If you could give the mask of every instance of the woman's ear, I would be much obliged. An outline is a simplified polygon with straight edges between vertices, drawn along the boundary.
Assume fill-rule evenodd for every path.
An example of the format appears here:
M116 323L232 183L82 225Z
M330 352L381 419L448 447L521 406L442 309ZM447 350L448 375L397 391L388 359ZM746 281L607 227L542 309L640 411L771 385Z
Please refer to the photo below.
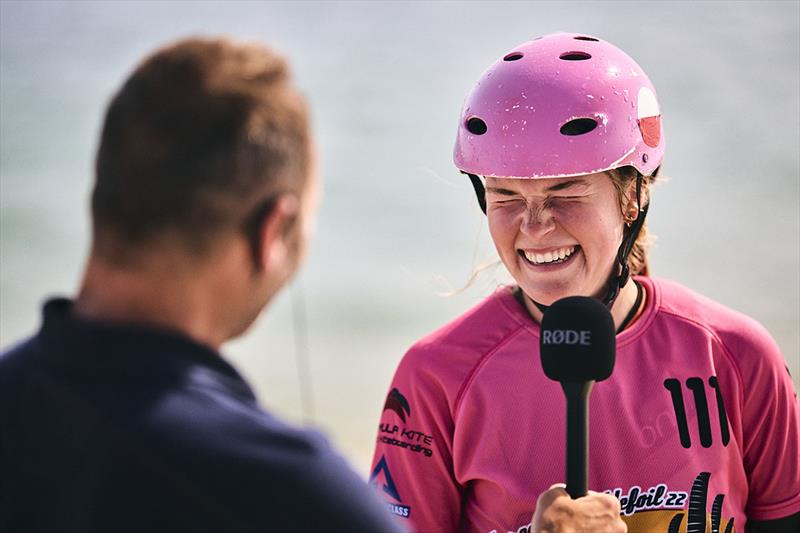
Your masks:
M627 188L625 197L626 199L623 211L623 216L626 224L629 225L638 218L639 209L637 204L636 191L636 184L634 179ZM644 200L641 204L644 205Z
M276 200L274 208L264 218L258 232L260 242L258 258L259 266L267 272L281 270L289 258L291 246L291 229L297 222L299 211L299 200L295 194L283 194Z
M629 223L637 219L639 215L639 209L649 204L649 187L647 178L642 178L639 200L637 202L637 179L632 180L627 188L625 208L624 207L623 213L625 220Z

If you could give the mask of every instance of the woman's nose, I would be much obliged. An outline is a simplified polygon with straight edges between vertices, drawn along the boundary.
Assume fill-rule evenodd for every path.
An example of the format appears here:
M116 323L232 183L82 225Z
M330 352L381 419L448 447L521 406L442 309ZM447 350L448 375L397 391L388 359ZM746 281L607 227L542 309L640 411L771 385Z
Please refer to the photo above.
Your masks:
M551 211L545 206L529 206L523 218L521 229L522 232L533 237L541 237L552 231L555 227L555 222Z

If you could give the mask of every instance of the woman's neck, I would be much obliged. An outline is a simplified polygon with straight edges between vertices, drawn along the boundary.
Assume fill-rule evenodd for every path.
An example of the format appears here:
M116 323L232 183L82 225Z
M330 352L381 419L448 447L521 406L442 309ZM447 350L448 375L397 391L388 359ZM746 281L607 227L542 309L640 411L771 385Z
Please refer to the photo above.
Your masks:
M615 328L619 329L634 307L637 301L638 292L636 284L632 278L621 290L611 309L611 314L614 322ZM537 323L541 323L543 314L530 297L525 294L521 289L519 289L524 305L530 315ZM636 310L634 315L626 325L626 329L636 322L641 315L646 306L647 292L642 286L642 297Z

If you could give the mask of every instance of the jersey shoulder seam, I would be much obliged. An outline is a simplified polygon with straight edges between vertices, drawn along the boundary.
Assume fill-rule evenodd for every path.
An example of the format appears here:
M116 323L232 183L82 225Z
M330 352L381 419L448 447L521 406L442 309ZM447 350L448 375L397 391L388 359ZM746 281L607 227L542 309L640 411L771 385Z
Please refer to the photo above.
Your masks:
M739 382L739 390L744 391L744 381L741 370L735 356L715 330L714 330L707 325L691 318L679 314L662 306L658 311L675 319L691 324L700 328L707 332L718 344L722 349L723 353L732 365ZM743 399L740 393L739 398L739 407L741 411L744 408L743 403Z
M496 353L505 345L523 331L525 330L524 325L520 325L512 330L502 339L484 354L480 357L467 374L459 389L455 399L453 416L454 420L458 416L463 398L469 388L474 381L479 371L488 361Z

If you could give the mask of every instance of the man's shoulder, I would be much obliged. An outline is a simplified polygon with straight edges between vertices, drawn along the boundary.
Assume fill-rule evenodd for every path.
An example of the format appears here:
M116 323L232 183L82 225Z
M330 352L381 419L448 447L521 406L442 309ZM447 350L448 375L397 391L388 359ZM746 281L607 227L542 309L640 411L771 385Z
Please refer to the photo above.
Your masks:
M74 367L55 367L50 363L59 356L35 345L35 339L6 351L0 359L2 380L12 382L25 373L45 375L27 388L0 392L13 401L4 402L4 412L24 427L39 449L45 451L58 472L72 472L71 465L80 463L82 471L95 473L92 487L82 487L86 496L102 503L104 511L82 509L102 523L115 524L130 520L146 529L158 523L196 530L256 530L272 527L288 531L302 531L323 527L322 516L338 527L352 523L364 530L388 529L385 518L363 483L319 432L295 427L259 407L246 384L233 374L207 364L173 360L168 370L153 377L151 368L124 367L108 374ZM52 484L54 493L68 489L77 473L65 475ZM26 465L32 452L9 441L25 458L16 458ZM142 516L128 516L128 505L139 506ZM33 416L37 421L34 427L20 423Z
M289 530L308 530L323 526L326 522L341 527L346 524L387 530L389 521L362 479L350 469L344 458L335 452L321 432L289 424L251 401L207 384L207 377L200 378L201 385L196 385L196 376L179 392L175 392L153 416L150 439L157 432L156 445L162 449L166 461L176 467L193 484L208 484L218 500L258 524L271 524Z
M22 357L26 354L35 351L37 347L37 336L32 336L19 341L4 349L0 350L0 368L4 369L8 369L12 367L23 363Z
M18 384L24 379L24 375L31 372L38 363L37 358L39 351L38 336L32 336L17 343L5 349L0 352L0 391L11 392L13 385Z
M147 437L178 448L181 453L197 456L204 461L226 461L231 457L240 462L250 461L265 465L272 461L280 463L293 457L308 457L326 453L329 449L327 441L318 433L293 426L260 407L243 383L202 366L186 369L181 381L156 391L157 399L146 413L145 425L140 426L147 432Z

